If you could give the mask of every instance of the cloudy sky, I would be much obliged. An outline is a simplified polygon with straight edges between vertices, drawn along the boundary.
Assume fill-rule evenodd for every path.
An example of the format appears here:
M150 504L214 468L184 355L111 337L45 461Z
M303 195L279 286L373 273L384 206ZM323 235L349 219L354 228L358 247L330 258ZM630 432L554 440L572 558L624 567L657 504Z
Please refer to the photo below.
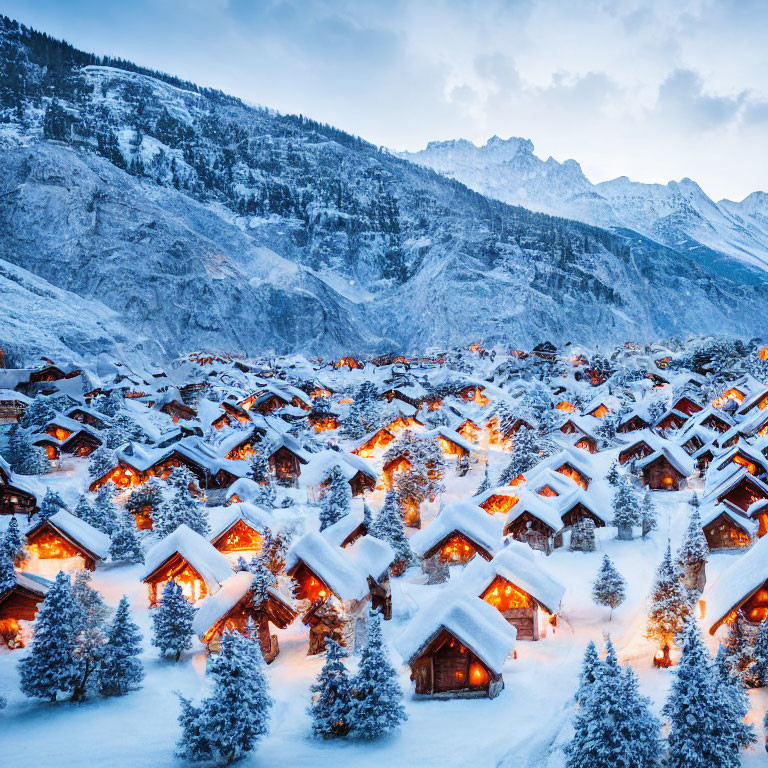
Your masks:
M740 199L753 190L768 189L768 4L762 0L203 0L134 0L125 4L98 0L4 0L2 12L90 51L118 55L234 94L250 102L327 121L370 140L397 149L421 149L429 140L465 137L480 144L493 135L530 137L539 156L578 160L594 182L622 175L651 183L691 176L714 198Z

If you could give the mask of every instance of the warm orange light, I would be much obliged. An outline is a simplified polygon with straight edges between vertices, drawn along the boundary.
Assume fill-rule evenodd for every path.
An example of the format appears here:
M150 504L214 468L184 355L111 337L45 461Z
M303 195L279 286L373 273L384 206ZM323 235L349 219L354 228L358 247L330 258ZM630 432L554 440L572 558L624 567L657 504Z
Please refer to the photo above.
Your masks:
M760 350L759 354L759 358L762 360L768 360L768 347L765 347Z
M490 515L501 514L505 514L518 503L519 499L515 496L509 495L494 494L484 501L480 506Z
M722 395L713 401L713 406L720 409L726 406L731 401L741 405L745 399L745 395L735 388L731 388Z
M571 403L567 401L562 401L555 405L556 409L563 410L567 412L572 413L576 410L575 406Z
M732 462L741 466L746 467L749 473L754 475L756 472L756 465L740 455L735 455Z
M450 538L440 551L440 558L443 562L458 563L466 563L475 553L475 548L461 536L457 534Z
M598 418L602 418L606 416L609 412L609 410L604 404L600 404L598 407L591 411L589 415Z
M63 442L71 436L72 432L60 427L49 427L46 431L50 435Z
M662 484L668 487L673 485L674 483L674 479L670 476L666 476L662 478Z
M567 464L565 464L556 471L559 473L571 478L577 485L586 490L588 486L588 483L577 470Z
M546 485L537 491L537 494L543 497L551 498L556 497L560 494L555 491L550 486Z
M486 670L482 665L477 662L473 662L470 666L469 676L471 685L474 686L481 687L487 685L490 679Z
M514 609L529 608L533 606L533 602L530 595L502 577L496 576L489 586L481 596L482 599L502 612Z

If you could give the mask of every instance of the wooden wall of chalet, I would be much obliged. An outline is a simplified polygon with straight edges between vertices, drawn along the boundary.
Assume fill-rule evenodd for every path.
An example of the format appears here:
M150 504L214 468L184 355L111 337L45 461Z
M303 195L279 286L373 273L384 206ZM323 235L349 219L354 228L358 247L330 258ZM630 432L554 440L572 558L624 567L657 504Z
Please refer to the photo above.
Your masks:
M284 446L282 446L270 456L269 461L270 469L278 483L282 485L289 486L294 485L300 474L301 470L301 463L298 457L292 452Z
M560 533L556 533L547 524L527 512L525 512L505 527L505 535L510 535L514 540L526 543L533 549L545 552L550 555L554 548L562 546L562 537Z
M83 568L90 570L95 570L96 564L94 557L72 541L61 534L47 522L45 522L27 535L27 548L41 560L54 559L67 559L81 556L83 560Z
M18 647L19 621L26 621L30 622L34 620L37 612L38 605L43 599L43 595L35 593L18 585L6 592L0 598L0 642L10 647Z
M26 514L29 518L36 510L37 506L35 496L27 492L10 485L0 483L0 514Z
M708 545L711 550L715 550L741 548L749 546L751 543L750 535L742 528L738 526L725 514L721 514L707 525L702 528Z
M664 456L660 456L649 464L643 467L642 472L645 485L652 490L660 490L677 491L686 486L686 477L675 469Z
M539 641L538 620L538 603L526 592L509 581L497 575L490 585L480 596L485 601L497 608L507 621L517 629L517 641Z
M411 677L415 683L415 691L417 695L448 697L483 696L494 697L503 686L500 677L493 675L478 657L449 632L443 628L413 663Z

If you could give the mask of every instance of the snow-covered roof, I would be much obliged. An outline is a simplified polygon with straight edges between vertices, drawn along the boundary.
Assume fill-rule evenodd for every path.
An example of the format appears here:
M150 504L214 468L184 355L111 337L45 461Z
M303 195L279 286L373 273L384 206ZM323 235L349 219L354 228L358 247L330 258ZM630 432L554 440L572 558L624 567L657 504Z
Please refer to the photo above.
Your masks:
M551 499L544 498L524 488L519 488L518 497L519 501L508 513L506 524L508 526L526 512L542 521L557 534L563 526L559 510L559 505L553 504Z
M340 547L345 540L363 523L363 516L362 509L352 509L349 513L341 517L339 520L325 528L321 533L329 542L335 546Z
M514 649L517 633L515 628L507 622L498 610L480 598L457 592L443 592L417 613L396 641L395 645L407 663L411 664L443 628L467 647L496 675L500 675L507 655Z
M261 531L269 527L269 517L264 510L251 503L245 501L240 503L236 503L226 507L211 507L208 511L211 524L211 532L209 536L209 541L214 541L241 520L250 528Z
M465 438L454 430L444 426L439 426L434 429L424 432L422 436L429 438L434 438L441 437L459 446L470 453L478 447L475 444Z
M109 536L95 528L85 521L62 509L43 521L39 521L26 531L28 535L36 530L47 522L51 526L66 538L87 552L93 555L98 559L105 559L109 553L111 540Z
M759 530L759 523L755 520L746 516L734 505L725 500L718 504L706 504L701 506L700 511L700 518L703 527L711 523L721 515L725 515L749 534L753 539Z
M343 549L331 543L322 534L310 531L292 545L286 557L286 571L290 571L301 561L343 601L363 599L369 592L367 577L379 578L388 565L394 558L394 552L389 545L378 541L371 548L369 544L359 547L363 541L375 541L369 536L363 537L350 547ZM387 554L389 562L380 569L381 563L386 559L380 543L389 548Z
M526 592L551 614L558 613L566 589L547 572L546 557L541 553L535 552L527 545L512 541L494 556L490 562L476 557L467 565L460 577L460 585L470 593L480 597L497 575Z
M12 401L27 404L27 405L31 403L33 399L24 394L11 389L4 388L0 388L0 401Z
M45 595L49 590L53 583L49 580L34 573L15 570L17 585L24 588L41 595Z
M183 523L173 532L154 545L147 553L145 559L145 566L141 578L144 582L175 554L179 554L200 576L205 582L209 593L217 592L222 583L231 576L232 570L229 560L212 545L209 541Z
M311 456L307 465L303 468L301 477L303 484L311 486L318 486L327 480L332 468L338 467L347 481L351 480L357 473L361 472L375 481L378 479L378 474L365 460L353 454L328 449L321 451Z
M736 559L704 593L703 597L707 605L707 616L706 623L711 634L715 632L717 628L736 606L742 603L768 580L768 537L761 537L750 550Z
M455 532L460 533L472 542L478 545L492 556L501 544L503 529L503 521L489 514L479 506L467 501L450 504L444 507L430 525L414 534L410 540L412 550L418 555L422 556Z

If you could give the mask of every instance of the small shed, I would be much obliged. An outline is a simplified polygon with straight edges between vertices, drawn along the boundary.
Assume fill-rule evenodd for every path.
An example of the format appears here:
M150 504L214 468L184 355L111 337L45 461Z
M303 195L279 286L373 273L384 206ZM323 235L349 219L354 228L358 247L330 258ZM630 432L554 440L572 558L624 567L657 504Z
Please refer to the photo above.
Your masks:
M16 571L16 584L0 594L0 642L10 649L24 647L27 637L26 627L35 619L39 602L43 600L51 585L50 581L33 574Z
M443 593L416 614L397 641L396 646L411 670L411 678L415 683L415 695L424 697L453 698L496 697L504 687L502 672L505 659L515 646L516 631L493 606L481 599L462 593Z

